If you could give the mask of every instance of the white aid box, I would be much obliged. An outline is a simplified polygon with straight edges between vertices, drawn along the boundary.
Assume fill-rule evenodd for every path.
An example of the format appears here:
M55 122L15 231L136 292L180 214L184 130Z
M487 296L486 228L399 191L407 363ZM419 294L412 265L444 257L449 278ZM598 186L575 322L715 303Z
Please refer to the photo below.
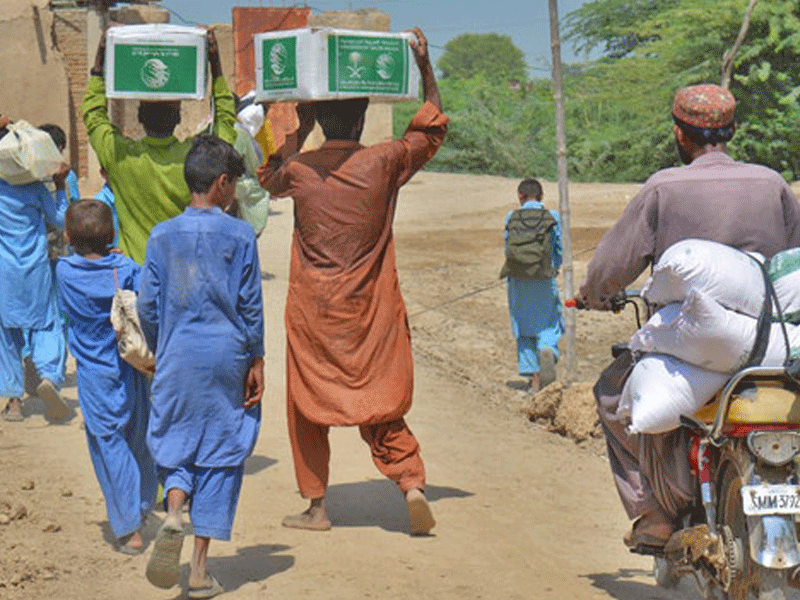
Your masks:
M256 95L258 101L300 101L366 97L387 101L419 99L419 72L409 43L415 36L410 33L393 33L336 29L319 29L305 28L256 34L254 38L256 70Z
M201 100L205 97L207 81L207 45L205 29L164 24L148 24L111 27L107 33L105 77L107 97L144 100Z

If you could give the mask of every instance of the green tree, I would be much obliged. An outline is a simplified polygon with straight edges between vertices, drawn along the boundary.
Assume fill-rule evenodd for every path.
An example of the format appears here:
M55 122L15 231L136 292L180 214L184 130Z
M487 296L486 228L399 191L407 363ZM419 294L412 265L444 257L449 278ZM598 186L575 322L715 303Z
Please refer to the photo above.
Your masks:
M468 33L460 35L446 43L444 51L437 64L443 79L466 79L481 76L492 82L506 83L510 81L523 82L527 80L527 65L524 59L524 53L514 45L510 37L493 33L483 34Z
M573 137L569 150L571 156L579 157L581 177L618 179L619 175L637 173L640 180L656 169L678 163L672 140L669 107L676 88L702 82L720 82L722 56L733 45L748 1L742 0L594 0L569 15L565 23L568 30L567 38L580 50L601 50L604 56L583 66L570 83L569 107L586 115L581 134ZM731 89L738 101L737 114L740 130L729 147L736 158L767 164L792 179L800 175L796 149L800 134L800 3L781 0L760 0L753 12L749 32L735 60ZM614 118L594 118L599 108L614 106Z

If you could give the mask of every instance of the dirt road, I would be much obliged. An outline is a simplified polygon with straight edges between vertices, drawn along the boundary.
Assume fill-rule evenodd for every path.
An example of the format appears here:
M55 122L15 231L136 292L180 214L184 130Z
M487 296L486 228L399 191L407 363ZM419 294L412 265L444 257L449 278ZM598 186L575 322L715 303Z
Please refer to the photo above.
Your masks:
M628 524L615 493L600 441L577 443L551 433L524 418L503 286L496 279L502 260L502 223L506 211L514 206L516 181L492 177L471 177L421 173L402 192L395 228L401 283L408 306L416 361L415 403L407 419L421 442L428 472L428 495L438 523L433 537L417 539L406 536L407 518L400 493L377 473L356 429L334 430L329 512L335 528L322 534L281 528L281 516L306 507L296 491L286 430L283 317L292 213L291 200L277 201L260 245L266 307L268 389L265 395L262 434L249 461L231 543L212 542L209 566L228 592L222 598L332 600L437 598L442 600L562 598L635 600L685 597L654 588L650 560L628 554L620 539ZM17 517L0 527L0 599L126 600L180 598L179 588L165 591L151 587L143 577L147 556L128 557L111 550L103 502L89 460L80 415L64 426L46 425L37 399L26 402L31 416L22 423L0 423L0 513ZM593 246L637 189L636 185L576 185L571 187L576 282L580 281ZM582 313L578 320L578 381L590 381L607 361L609 344L627 337L633 329L631 317ZM156 512L147 524L151 537L164 514ZM556 186L545 186L546 199L556 205ZM64 394L75 401L74 376ZM183 581L191 547L184 545ZM694 595L688 582L683 591Z

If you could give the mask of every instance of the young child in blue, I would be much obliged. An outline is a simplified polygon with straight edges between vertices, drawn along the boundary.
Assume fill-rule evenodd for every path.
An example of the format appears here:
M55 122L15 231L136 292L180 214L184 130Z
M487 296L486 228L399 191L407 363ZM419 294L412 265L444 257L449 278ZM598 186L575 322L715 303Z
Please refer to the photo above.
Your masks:
M229 540L243 477L243 464L255 445L260 425L260 401L263 390L263 311L260 270L254 231L247 223L222 213L234 199L237 179L245 172L243 158L227 143L211 135L198 136L185 160L184 175L193 198L181 215L159 224L150 232L138 301L139 316L150 347L155 349L156 363L147 443L154 457L167 499L168 514L156 538L145 576L156 587L169 588L177 583L183 535L182 507L191 498L189 513L195 536L187 598L208 598L224 591L206 567L210 538Z
M111 211L107 205L92 198L71 204L65 217L65 235L75 254L59 259L56 269L59 307L67 322L69 348L76 361L78 397L84 421L90 456L105 499L108 519L119 550L128 553L140 553L143 547L140 531L144 517L154 504L157 488L155 466L145 442L149 409L148 395L149 385L146 377L120 358L110 317L111 305L117 283L120 288L137 290L141 271L138 264L119 253L110 253L108 247L114 236Z

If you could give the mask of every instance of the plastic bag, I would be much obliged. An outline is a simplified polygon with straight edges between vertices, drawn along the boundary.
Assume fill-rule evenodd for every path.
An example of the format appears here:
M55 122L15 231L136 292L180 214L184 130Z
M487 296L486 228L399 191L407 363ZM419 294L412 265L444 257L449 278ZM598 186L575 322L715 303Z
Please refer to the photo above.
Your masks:
M8 132L0 141L0 178L13 185L23 185L52 178L53 174L57 172L64 160L61 154L48 133L37 128L21 120L8 125Z
M800 323L800 248L793 248L774 255L770 260L768 267L768 273L774 287L785 321L793 323Z

